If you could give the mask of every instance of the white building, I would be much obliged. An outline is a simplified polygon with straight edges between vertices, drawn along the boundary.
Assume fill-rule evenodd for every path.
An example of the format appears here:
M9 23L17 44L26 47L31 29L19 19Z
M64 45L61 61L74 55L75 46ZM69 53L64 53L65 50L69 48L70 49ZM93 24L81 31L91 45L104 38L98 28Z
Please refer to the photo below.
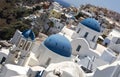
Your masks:
M110 42L112 42L112 41L114 37L114 43L119 37L120 39L120 31L115 29L113 29L108 35L103 42L103 45L109 46Z
M25 67L11 64L6 64L2 69L0 73L0 77L28 77L27 74L27 73L29 69L28 67Z
M62 6L57 2L53 2L51 6L49 7L50 11L51 9L55 9L61 11L62 11Z
M80 68L76 63L67 61L68 62L64 62L52 64L49 65L44 72L42 77L86 77L83 71L82 72L82 68L81 70Z
M114 29L109 33L108 38L107 36L104 42L104 43L108 45L107 49L105 50L101 57L103 57L101 58L109 63L113 63L115 61L120 59L120 32Z
M41 65L45 67L46 67L51 63L55 63L65 61L69 61L73 60L71 58L72 49L71 44L68 39L64 36L59 34L52 35L49 37L39 45L38 46L35 42L35 37L33 32L31 31L33 30L26 30L22 32L21 32L17 30L12 39L11 38L11 43L13 43L14 44L12 48L11 47L10 52L6 61L6 63L10 63L19 65L32 66Z
M0 64L4 64L5 61L9 53L9 49L3 48L1 48L0 51Z
M66 19L66 23L67 23L71 25L77 25L78 23L77 22L78 20L71 14L65 14Z
M72 52L73 50L72 54L75 55L80 55L80 57L89 56L91 57L94 56L98 57L100 55L96 52L95 51L95 50L97 46L97 41L98 37L102 34L101 31L101 27L98 21L93 18L89 18L82 20L81 23L77 24L79 25L77 26L75 31L65 28L62 28L64 29L60 32L62 33L67 37L69 37L67 38L71 41L72 49L73 49Z
M72 49L71 45L68 39L64 36L59 34L54 34L56 35L52 35L45 40L40 46L37 52L36 57L38 57L39 63L41 65L46 67L47 66L52 63L56 63L64 61L71 61L72 59L71 60Z
M63 62L52 64L50 64L47 68L39 67L41 66L29 67L25 67L16 65L8 64L5 65L1 73L0 72L0 77L60 77L58 76L63 77L86 77L84 72L83 71L79 66L79 65L73 62L65 61L67 62Z
M10 48L10 52L7 58L6 63L10 63L24 66L27 65L28 65L28 63L26 63L30 61L28 60L30 55L32 46L35 39L35 36L31 29L27 30L26 30L22 32L21 32L18 30L16 31L12 39L11 38L11 43L15 44Z
M35 16L37 16L35 20L35 22L36 20L38 24L37 24L39 29L40 26L45 27L43 26L47 23L49 14L48 11L47 11L43 9L42 9L40 10L39 10L37 15Z
M95 73L93 77L120 77L120 63L119 65L120 61L116 61L118 62L115 62L109 65L106 65L98 67L98 68Z
M52 17L48 19L54 23L54 26L49 29L49 33L51 34L55 34L58 33L63 29L64 25L65 24L61 23L60 19L59 19ZM46 31L49 27L48 25L45 25L45 26Z
M87 11L83 10L79 11L83 14L84 14L89 17L93 17L95 15Z
M99 66L107 64L107 62L106 62L100 58L101 54L102 54L105 48L104 47L100 46L101 47L97 47L100 45L97 45L97 41L99 36L102 34L101 29L101 27L98 21L93 18L89 18L82 20L78 25L76 28L76 30L70 29L66 27L64 27L62 31L59 33L65 36L70 40L72 47L72 53L73 55L78 57L80 60L80 61L77 59L75 59L76 62L81 65L83 69L87 69L85 70L83 70L87 73L91 73L91 72L93 73L96 69ZM104 48L104 49L102 49L103 51L100 50L100 48L103 48ZM93 76L91 75L87 77ZM100 64L101 63L103 64Z
M20 32L18 29L15 33L13 37L10 42L14 45L10 48L10 52L7 53L10 53L6 55L6 59L5 64L6 65L2 64L0 69L1 69L0 77L34 77L36 75L37 71L39 71L41 70L37 68L41 68L45 69L47 67L46 71L47 69L52 70L53 68L50 68L54 66L54 70L55 68L56 70L59 65L60 64L56 64L51 66L50 64L59 63L60 63L61 68L63 72L62 77L69 77L67 76L73 77L77 76L78 77L86 77L82 74L84 74L81 69L80 68L77 64L74 64L72 56L72 47L70 41L63 35L57 34L49 36L47 39L40 44L36 44L37 39L35 39L35 37L34 32L30 29L28 30L24 30L26 31ZM43 76L45 75L39 77L51 77L51 76L48 71L47 74L49 75ZM75 75L71 72L75 70L79 71L76 74L77 75ZM61 65L65 65L67 63L66 67ZM69 61L65 63L64 63L65 61ZM63 70L63 67L67 69L65 70L64 68ZM77 67L75 68L73 70L73 67ZM71 70L71 71L66 70L68 69ZM70 65L68 68L67 65ZM55 75L57 75L57 70L56 73ZM77 70L81 70L82 71L80 71Z

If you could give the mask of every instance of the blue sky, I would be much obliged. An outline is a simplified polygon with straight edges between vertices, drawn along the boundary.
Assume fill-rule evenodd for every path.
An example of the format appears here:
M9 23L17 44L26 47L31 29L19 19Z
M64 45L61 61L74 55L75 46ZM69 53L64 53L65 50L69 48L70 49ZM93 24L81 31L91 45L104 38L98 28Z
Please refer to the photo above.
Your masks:
M88 3L99 6L108 8L108 9L119 12L120 14L120 0L62 0L65 1L75 6L78 6L82 4L87 4Z

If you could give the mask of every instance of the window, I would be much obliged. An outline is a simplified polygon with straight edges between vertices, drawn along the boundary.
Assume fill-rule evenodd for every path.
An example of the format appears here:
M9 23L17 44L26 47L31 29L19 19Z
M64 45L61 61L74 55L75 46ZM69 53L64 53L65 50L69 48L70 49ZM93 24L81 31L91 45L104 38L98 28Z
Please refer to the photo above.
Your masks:
M22 48L24 44L25 40L21 40L19 46L19 48Z
M16 59L19 58L19 57L21 53L19 50L16 50L15 53L15 57Z
M30 42L28 43L27 44L27 45L25 49L25 50L29 50L28 49L30 45Z
M120 44L120 37L116 42L116 44Z
M75 50L79 52L81 47L81 45L78 45L77 49Z
M18 58L19 55L17 54L16 53L15 58Z
M96 37L95 35L92 40L94 42Z
M77 32L78 34L80 31L80 27Z
M58 29L60 29L60 26L58 26Z
M6 57L3 57L0 63L1 64L3 64L4 61L5 63Z
M88 35L88 32L86 32L84 36L85 39Z

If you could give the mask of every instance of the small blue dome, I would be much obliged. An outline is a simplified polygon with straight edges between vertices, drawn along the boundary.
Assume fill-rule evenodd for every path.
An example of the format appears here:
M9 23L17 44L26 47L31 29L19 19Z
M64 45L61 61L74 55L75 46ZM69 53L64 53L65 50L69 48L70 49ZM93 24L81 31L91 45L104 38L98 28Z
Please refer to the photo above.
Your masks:
M101 30L101 27L97 20L96 20L93 18L87 18L83 20L82 19L81 24L82 24L88 27L89 28L90 28L98 32L102 31Z
M30 29L28 30L26 30L22 32L22 35L26 38L31 38L29 39L33 40L35 39L35 35L33 31Z
M54 34L56 35L52 35L45 40L44 43L45 46L52 51L62 56L69 57L71 56L72 50L71 44L67 38L66 37L59 34Z

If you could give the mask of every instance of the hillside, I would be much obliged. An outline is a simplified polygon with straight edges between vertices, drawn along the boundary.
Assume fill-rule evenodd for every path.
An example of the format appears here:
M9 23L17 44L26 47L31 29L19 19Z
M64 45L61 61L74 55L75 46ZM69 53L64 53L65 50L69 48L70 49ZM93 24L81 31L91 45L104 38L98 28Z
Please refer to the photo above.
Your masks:
M103 13L106 17L111 18L120 23L120 14L114 11L110 10L106 8L96 6L89 4L85 5L83 5L82 8L83 9L85 10L86 9L92 10L95 14L96 12L96 15L100 15L98 14Z
M27 9L16 6L16 4L20 1L18 0L0 0L0 39L7 40L11 38L11 37L14 33L16 29L24 30L25 29L29 27L29 26L21 21L21 18L24 16L26 16L30 14L31 12L32 14L31 10L27 10Z

